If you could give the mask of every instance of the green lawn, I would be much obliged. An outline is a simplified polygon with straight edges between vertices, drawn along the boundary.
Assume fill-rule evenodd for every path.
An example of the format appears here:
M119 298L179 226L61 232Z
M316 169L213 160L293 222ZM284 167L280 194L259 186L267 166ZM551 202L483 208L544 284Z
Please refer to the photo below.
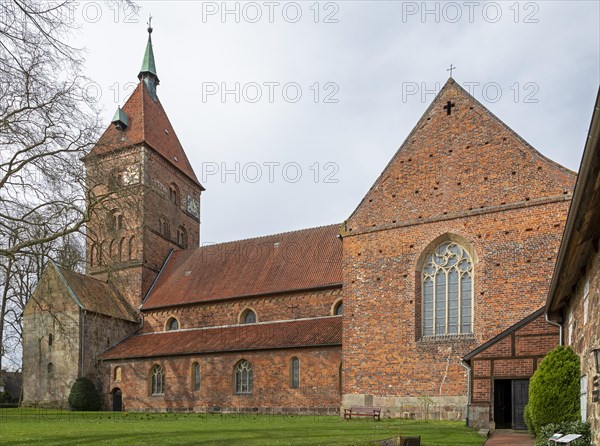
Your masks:
M371 441L402 435L422 435L422 446L482 446L484 439L465 427L463 422L384 420L377 422L367 419L344 421L336 416L235 415L175 414L116 413L104 412L85 413L35 409L0 409L0 445L99 445L253 445L260 446L283 445L368 445Z

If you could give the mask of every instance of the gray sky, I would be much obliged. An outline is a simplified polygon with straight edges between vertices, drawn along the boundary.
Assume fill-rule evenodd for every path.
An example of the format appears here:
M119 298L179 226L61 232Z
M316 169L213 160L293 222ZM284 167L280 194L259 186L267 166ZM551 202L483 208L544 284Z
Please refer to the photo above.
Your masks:
M511 2L394 2L390 1L284 2L141 2L139 17L100 0L80 3L73 11L74 19L83 24L77 43L88 48L87 74L95 81L89 92L98 96L108 126L117 105L123 105L135 85L147 38L145 21L152 13L153 42L160 85L157 92L201 182L207 189L201 200L201 243L218 242L341 222L350 215L447 79L450 63L457 67L452 77L544 155L574 170L578 168L600 79L600 3L595 1Z

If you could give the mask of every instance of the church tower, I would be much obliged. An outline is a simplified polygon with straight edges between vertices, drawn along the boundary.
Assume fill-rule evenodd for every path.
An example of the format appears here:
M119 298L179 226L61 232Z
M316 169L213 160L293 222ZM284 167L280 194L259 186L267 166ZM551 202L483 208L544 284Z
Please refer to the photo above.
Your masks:
M158 78L151 39L152 27L148 27L148 40L141 68L138 75L139 83L123 107L118 108L111 123L92 150L84 159L93 208L87 228L86 262L88 275L112 282L135 308L139 307L171 250L199 247L200 211L200 195L204 189L197 179L178 138L157 96Z

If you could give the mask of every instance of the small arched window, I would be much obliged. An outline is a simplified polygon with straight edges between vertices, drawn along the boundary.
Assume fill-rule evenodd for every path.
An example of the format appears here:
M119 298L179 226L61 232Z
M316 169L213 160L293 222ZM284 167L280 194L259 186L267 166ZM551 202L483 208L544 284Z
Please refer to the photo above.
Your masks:
M444 242L436 248L425 261L422 271L423 332L423 336L434 336L464 334L472 333L473 283L473 265L471 257L465 248L454 242Z
M181 226L180 226L177 231L177 244L184 248L187 248L188 241L187 240L187 232L185 228Z
M116 382L120 382L121 380L122 370L120 366L116 366L114 370L114 381Z
M235 370L235 390L236 394L251 394L253 389L253 371L252 366L250 362L246 360L242 360L237 363Z
M160 217L159 222L159 233L165 237L169 238L170 237L170 233L169 224L166 218L164 217Z
M166 330L168 331L172 331L179 330L179 323L177 319L173 317L171 317L167 322L166 326Z
M128 256L129 260L132 260L136 258L135 247L135 237L133 236L131 236L128 243Z
M150 395L160 395L164 394L164 370L160 365L156 364L151 368L150 375Z
M192 365L192 389L195 390L199 390L200 388L200 364L196 362L195 361Z
M48 374L53 374L54 370L54 366L53 363L49 362L47 366L47 370Z
M113 209L110 214L108 223L109 229L114 230L119 230L123 228L123 224L124 220L123 215L118 209Z
M99 266L103 265L104 261L104 256L103 252L104 248L104 242L101 242L98 247L96 258L96 262L97 266Z
M255 312L251 309L247 309L242 312L240 319L241 324L247 324L256 323L257 321L257 317Z
M109 257L114 260L115 258L116 260L117 248L117 244L116 240L112 240L110 243L109 248Z
M290 367L290 383L292 388L299 388L300 368L300 363L298 358L294 356L291 360Z
M49 334L48 335L48 345L50 348L53 344L53 334L51 333Z
M334 306L334 312L333 310L334 315L343 315L343 301L341 300L337 302L336 302Z
M126 257L126 253L124 251L126 247L126 240L123 236L120 241L119 243L118 256L118 260L119 262L124 260L128 257Z
M97 264L98 250L97 246L95 243L91 245L90 252L90 266L93 267Z
M179 205L179 189L175 183L171 183L170 187L169 188L169 198L172 204Z

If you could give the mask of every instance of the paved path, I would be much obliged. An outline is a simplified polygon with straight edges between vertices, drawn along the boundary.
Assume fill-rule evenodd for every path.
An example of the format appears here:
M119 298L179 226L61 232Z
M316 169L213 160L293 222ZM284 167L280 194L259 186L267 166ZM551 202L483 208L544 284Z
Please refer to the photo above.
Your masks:
M508 430L496 430L490 437L483 446L534 446L534 437L527 433L515 432Z

